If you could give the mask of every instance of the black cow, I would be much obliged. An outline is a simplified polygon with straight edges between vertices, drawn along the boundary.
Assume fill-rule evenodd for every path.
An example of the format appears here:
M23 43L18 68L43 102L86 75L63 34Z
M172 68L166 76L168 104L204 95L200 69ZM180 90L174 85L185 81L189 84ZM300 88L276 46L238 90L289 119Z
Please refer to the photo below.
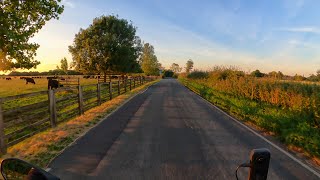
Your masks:
M50 78L48 81L48 89L54 89L55 88L56 89L60 87L63 87L63 85L60 85L58 81L59 80L57 80Z
M26 82L27 85L29 82L33 84L35 84L35 82L33 78L25 78Z
M12 80L11 77L7 77L6 80Z

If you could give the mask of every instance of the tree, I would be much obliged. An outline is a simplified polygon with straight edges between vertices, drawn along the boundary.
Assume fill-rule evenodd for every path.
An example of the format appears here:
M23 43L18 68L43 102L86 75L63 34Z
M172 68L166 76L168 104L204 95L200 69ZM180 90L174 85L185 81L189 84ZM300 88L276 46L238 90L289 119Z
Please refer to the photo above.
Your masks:
M161 65L158 61L156 56L154 53L154 47L148 43L145 43L142 50L142 54L140 57L140 61L141 67L143 71L146 75L159 75L159 72Z
M170 68L170 70L171 70L175 73L177 73L181 72L182 68L180 68L179 64L173 63Z
M163 77L173 77L174 73L172 70L165 70L163 74Z
M14 69L26 69L37 68L35 67L41 63L33 58L36 54L36 51L39 47L39 45L35 43L30 43L29 39L43 27L48 20L52 19L58 19L58 15L62 13L64 8L63 5L59 5L60 0L44 0L40 1L32 0L0 0L0 5L0 71L6 71Z
M265 75L258 70L256 70L252 72L251 73L250 75L254 77L262 77Z
M277 71L271 71L273 72L269 72L268 75L273 78L277 79L281 79L285 76L284 75L281 71L275 72Z
M60 67L67 75L68 73L68 63L66 58L64 57L65 58L61 59L60 63L61 63Z
M136 34L136 27L135 27L125 19L120 19L116 16L110 15L112 16L102 16L94 19L92 24L86 29L80 29L79 33L75 35L74 41L73 45L69 46L69 50L72 55L73 62L72 64L75 69L86 73L90 72L107 74L108 73L131 72L137 72L140 68L137 60L141 52L141 40Z
M191 59L189 59L186 64L186 73L190 73L190 72L193 68L194 63L193 62Z
M316 73L318 74L316 75L320 77L320 69L318 69Z
M294 80L298 81L302 81L307 79L305 77L301 75L295 74L294 78L293 76Z

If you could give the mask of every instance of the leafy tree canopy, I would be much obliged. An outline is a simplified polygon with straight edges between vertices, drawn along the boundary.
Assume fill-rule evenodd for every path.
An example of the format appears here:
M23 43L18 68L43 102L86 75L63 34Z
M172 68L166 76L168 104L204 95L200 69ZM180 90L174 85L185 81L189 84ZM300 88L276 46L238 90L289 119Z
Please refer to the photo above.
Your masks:
M154 52L154 48L151 44L147 43L145 43L142 50L142 54L140 57L140 61L141 67L143 71L146 75L159 75L159 72L161 65L158 61L156 56Z
M264 73L261 73L260 70L256 70L252 72L251 73L250 75L254 77L263 77L264 75Z
M69 46L69 50L73 58L72 66L77 70L79 70L85 73L90 72L108 74L106 73L119 72L135 72L139 71L140 67L137 60L141 52L141 40L136 34L136 27L135 27L125 19L120 19L116 16L111 15L109 16L102 16L94 19L92 24L86 29L80 29L79 33L75 35L74 41L73 45Z
M180 68L179 64L173 63L170 68L170 70L171 70L175 73L177 73L181 72L182 68Z
M68 71L68 63L66 58L64 56L64 58L60 60L60 64L61 63L60 67L67 75Z
M186 64L186 73L190 73L190 72L193 68L194 63L193 62L191 59L189 59Z
M38 44L34 43L30 43L29 40L36 33L44 26L46 22L53 18L58 20L58 15L62 13L64 8L63 5L59 5L60 0L0 0L0 5L0 71L6 71L16 69L28 69L35 68L40 62L33 59L39 46Z

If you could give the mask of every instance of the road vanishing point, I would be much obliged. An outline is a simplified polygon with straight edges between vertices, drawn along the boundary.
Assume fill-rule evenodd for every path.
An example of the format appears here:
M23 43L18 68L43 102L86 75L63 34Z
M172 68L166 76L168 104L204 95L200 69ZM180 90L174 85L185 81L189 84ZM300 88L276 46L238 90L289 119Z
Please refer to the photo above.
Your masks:
M249 161L249 152L255 148L269 148L271 156L268 180L286 179L291 180L299 179L306 180L319 179L319 170L288 152L278 143L273 143L256 132L231 117L186 88L175 79L164 79L151 86L145 91L135 96L89 131L85 135L78 139L51 162L49 166L50 172L64 180L73 179L182 179L235 179L235 169L239 164ZM239 179L248 179L248 169L239 169Z

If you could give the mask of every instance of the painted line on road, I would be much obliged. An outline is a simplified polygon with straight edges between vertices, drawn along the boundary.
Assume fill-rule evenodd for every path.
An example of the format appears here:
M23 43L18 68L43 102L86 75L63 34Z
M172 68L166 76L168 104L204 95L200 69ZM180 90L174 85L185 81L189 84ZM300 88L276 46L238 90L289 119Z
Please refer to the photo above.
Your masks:
M254 134L262 139L272 146L286 155L294 161L296 162L311 172L319 178L320 178L320 174L312 168L307 165L306 164L302 162L291 154L275 144L269 140L267 139L263 136L255 131L251 128L242 123L238 120L228 114L222 110L205 99L192 91L188 88L188 89L199 97L206 103L218 110L230 118L235 122L237 123Z

